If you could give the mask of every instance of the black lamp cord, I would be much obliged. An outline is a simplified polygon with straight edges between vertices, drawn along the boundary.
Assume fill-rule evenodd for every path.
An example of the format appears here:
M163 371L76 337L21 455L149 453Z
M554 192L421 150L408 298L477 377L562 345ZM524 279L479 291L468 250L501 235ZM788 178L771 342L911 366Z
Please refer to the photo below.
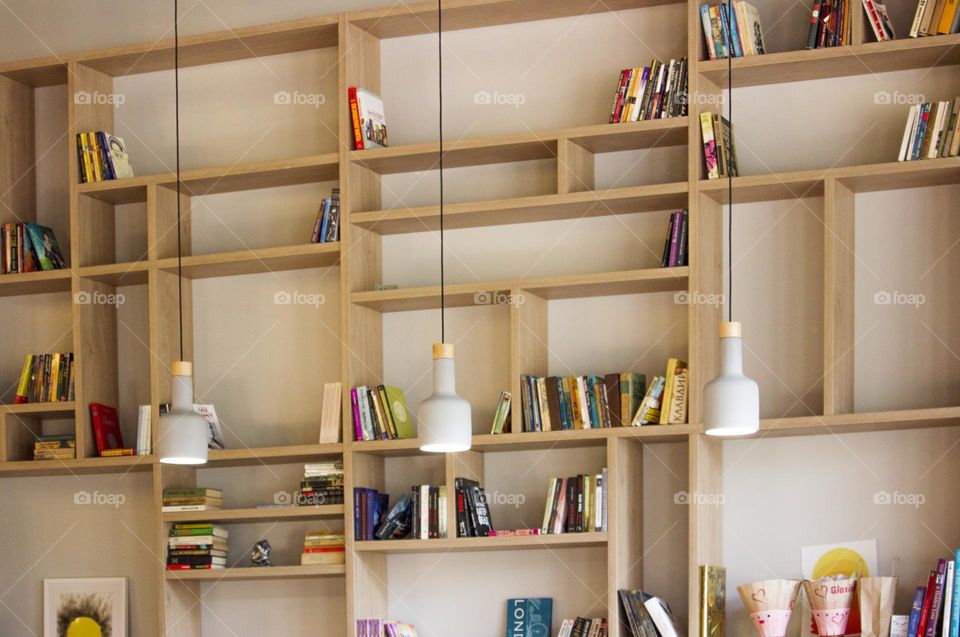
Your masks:
M440 180L439 201L440 253L441 323L441 342L445 344L445 289L444 266L444 196L443 163L444 158L443 145L443 81L442 50L442 0L438 0L438 66L439 78L438 87L439 97L438 101L439 107L439 168Z
M184 360L183 332L184 328L183 315L183 292L181 226L181 175L180 152L180 122L179 99L179 55L178 0L174 0L174 32L175 110L176 175L177 197L176 207L177 211L177 253L178 289L179 342L180 360Z
M727 151L728 195L728 291L729 296L727 300L728 310L728 321L732 323L733 317L732 307L733 293L732 260L733 250L733 218L732 214L733 200L733 190L732 159L732 151L734 143L732 125L732 64L733 52L731 44L731 35L732 26L728 23L727 33L728 87L727 101L728 105L728 125L730 129L730 147ZM727 17L729 23L733 20L733 11L732 4L727 0Z

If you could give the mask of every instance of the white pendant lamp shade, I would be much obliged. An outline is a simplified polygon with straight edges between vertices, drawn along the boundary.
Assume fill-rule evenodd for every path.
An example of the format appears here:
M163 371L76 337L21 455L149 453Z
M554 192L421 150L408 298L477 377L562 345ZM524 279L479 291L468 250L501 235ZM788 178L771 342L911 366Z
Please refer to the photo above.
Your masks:
M158 431L158 447L160 463L186 465L206 464L208 457L208 434L209 426L206 420L193 410L193 400L192 363L184 361L175 361L172 366L172 407L166 414L160 417Z
M456 395L455 385L454 346L449 344L439 343L433 345L433 371L434 389L432 395L420 404L417 416L420 448L424 452L451 453L469 450L471 446L472 426L472 419L470 403Z
M703 419L706 434L714 436L736 436L753 434L759 431L759 389L757 383L743 375L742 359L741 325L737 322L723 322L720 328L720 374L704 386Z

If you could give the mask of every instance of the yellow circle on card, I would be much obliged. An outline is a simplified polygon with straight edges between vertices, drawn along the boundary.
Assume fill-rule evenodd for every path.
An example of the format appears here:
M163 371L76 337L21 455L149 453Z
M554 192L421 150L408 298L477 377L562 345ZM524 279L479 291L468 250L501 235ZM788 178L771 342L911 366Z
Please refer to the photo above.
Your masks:
M822 555L814 566L812 576L814 580L824 577L840 575L849 576L853 574L860 578L869 576L869 571L866 561L858 552L848 548L835 548Z
M66 637L102 637L102 631L100 625L92 619L87 617L79 617L71 622L66 633Z

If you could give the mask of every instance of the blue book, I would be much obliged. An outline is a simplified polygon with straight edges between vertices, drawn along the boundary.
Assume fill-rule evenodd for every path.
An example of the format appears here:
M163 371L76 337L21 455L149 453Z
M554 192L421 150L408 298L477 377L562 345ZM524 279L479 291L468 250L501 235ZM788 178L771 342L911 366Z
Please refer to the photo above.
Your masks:
M321 243L325 242L328 227L331 205L331 198L326 198L324 201L322 223L317 243Z
M955 551L955 562L953 588L953 595L951 609L949 633L950 637L960 637L960 547Z
M724 4L720 6L725 8L727 16L727 21L729 25L731 37L731 43L735 57L743 57L743 49L742 51L740 36L736 18L735 7L731 4Z
M916 588L908 626L908 637L918 637L917 634L926 591L926 586L921 586Z
M552 598L523 598L521 599L509 599L507 604L506 637L549 637L552 633Z

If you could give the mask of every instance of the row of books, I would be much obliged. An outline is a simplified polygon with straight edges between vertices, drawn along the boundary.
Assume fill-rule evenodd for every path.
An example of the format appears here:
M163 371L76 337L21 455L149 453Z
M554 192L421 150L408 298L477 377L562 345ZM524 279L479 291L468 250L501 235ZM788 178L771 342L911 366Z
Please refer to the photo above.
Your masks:
M856 0L813 0L806 45L806 49L816 49L850 45L852 41L852 32L853 11L858 10L856 6Z
M133 177L134 175L123 139L102 131L78 133L77 138L77 153L80 184Z
M688 393L688 370L686 362L676 358L669 358L665 376L656 376L648 387L640 406L631 423L632 427L653 424L665 425L686 423L687 417Z
M358 619L356 630L357 637L418 637L418 633L413 625L403 623L391 620L367 619Z
M724 2L718 5L701 4L699 8L707 53L710 60L723 59L730 57L740 57L764 54L766 50L760 16L757 8L742 0L736 0L729 3Z
M384 107L383 102L379 95L365 89L356 87L349 87L348 96L355 150L363 150L369 148L388 147L388 140Z
M485 491L481 485L476 481L464 478L455 478L455 485L457 537L484 537L495 533Z
M663 599L651 595L640 590L631 590L621 589L618 593L624 616L626 617L631 637L679 637L681 632L669 606Z
M412 539L435 539L447 537L447 498L445 486L423 485L413 485L411 489L410 519Z
M340 504L344 504L344 472L342 458L335 461L309 463L304 465L304 473L300 485L297 501L298 506L312 506Z
M666 64L654 58L650 66L643 68L626 68L621 71L616 87L609 123L616 123L686 116L688 112L688 58L672 59Z
M952 102L948 101L928 102L912 106L908 115L898 159L904 161L957 156L960 151L960 96Z
M172 526L168 539L167 570L205 570L225 568L229 550L229 532L218 524L202 523L177 523Z
M33 460L55 460L72 459L76 457L76 443L75 434L70 433L68 434L56 434L40 435L35 437L33 455Z
M345 563L345 538L343 533L324 530L318 531L307 531L305 535L303 551L301 555L301 565L336 565Z
M415 438L412 415L407 405L403 392L399 388L382 385L374 387L359 386L351 389L351 397L352 413L356 440L405 439Z
M602 532L607 530L608 507L607 502L607 468L599 474L583 474L562 478L552 478L549 484L541 529L544 534L552 534L594 532Z
M718 179L722 177L738 176L737 160L733 140L732 126L728 120L721 115L710 112L705 112L700 114L701 129L704 151L706 175L708 179Z
M578 617L573 619L563 619L558 633L557 637L607 637L608 633L608 626L606 618L590 618Z
M53 230L48 227L32 223L8 223L3 225L3 230L0 236L0 255L0 274L10 274L63 269L68 267Z
M951 34L960 32L960 8L955 0L918 0L916 10L909 34L910 37L916 37Z
M953 559L940 559L935 570L930 571L926 586L918 586L915 590L913 602L908 624L908 636L919 637L926 635L957 635L960 630L960 548L957 548Z
M311 243L322 243L339 241L340 199L339 188L333 188L330 197L325 198L319 210L314 229L311 238Z
M355 540L362 541L380 539L400 539L392 536L379 537L382 519L386 514L389 498L388 494L381 493L375 489L362 487L354 487L353 493L354 534ZM391 509L390 514L395 513ZM406 531L409 532L409 525Z
M213 488L196 487L194 488L165 488L162 492L162 512L196 512L216 510L221 510L223 503L223 495L222 490Z
M75 387L75 362L73 352L68 353L26 354L14 401L18 404L27 403L74 401Z
M688 265L688 209L683 209L671 212L664 248L661 259L661 267L675 267Z

